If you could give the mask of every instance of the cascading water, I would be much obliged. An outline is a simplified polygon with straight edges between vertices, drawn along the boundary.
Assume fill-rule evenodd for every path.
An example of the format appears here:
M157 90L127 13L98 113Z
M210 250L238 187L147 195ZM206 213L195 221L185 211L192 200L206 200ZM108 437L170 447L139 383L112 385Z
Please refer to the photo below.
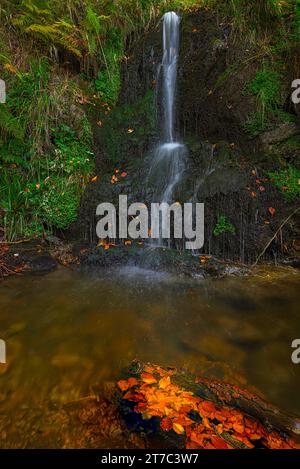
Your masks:
M174 140L175 102L179 48L179 37L180 17L174 12L169 12L164 14L162 19L163 27L163 53L162 60L159 66L158 73L162 83L161 101L161 105L163 112L163 141L155 150L150 169L150 178L154 183L156 188L153 197L155 202L165 202L169 203L173 202L174 192L176 187L181 180L185 169L186 146Z
M161 65L163 76L163 90L165 130L165 141L169 142L173 142L174 124L174 106L177 75L178 54L179 46L179 30L180 20L176 13L172 12L168 12L163 17L163 55Z

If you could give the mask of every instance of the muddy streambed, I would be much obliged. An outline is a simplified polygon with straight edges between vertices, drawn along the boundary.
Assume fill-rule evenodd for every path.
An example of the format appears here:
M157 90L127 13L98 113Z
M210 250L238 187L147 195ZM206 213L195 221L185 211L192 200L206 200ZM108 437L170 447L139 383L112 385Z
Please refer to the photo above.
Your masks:
M76 272L63 267L45 276L23 275L8 278L0 284L0 337L7 342L7 365L0 365L0 447L79 447L87 444L80 434L80 423L76 426L61 409L65 404L89 395L92 389L102 384L118 380L122 370L134 359L187 368L194 373L222 379L254 389L270 401L286 410L300 415L300 366L291 362L291 341L300 337L299 288L300 273L290 268L257 268L254 275L243 277L229 277L217 280L183 280L164 274L136 268L127 268L111 271ZM96 445L109 448L117 444L107 435Z

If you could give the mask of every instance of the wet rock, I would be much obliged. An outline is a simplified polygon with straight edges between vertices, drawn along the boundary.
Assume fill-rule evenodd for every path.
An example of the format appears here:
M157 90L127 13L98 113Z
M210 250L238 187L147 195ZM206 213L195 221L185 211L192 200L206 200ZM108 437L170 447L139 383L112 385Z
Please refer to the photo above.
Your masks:
M35 241L30 243L26 242L14 245L11 245L8 251L4 257L6 263L17 271L34 273L39 274L44 274L52 271L56 269L58 265L56 261L43 246L43 241Z
M61 264L64 265L75 264L78 262L78 258L73 253L73 247L72 243L61 243L63 244L54 245L50 250L52 257Z
M282 142L294 136L299 134L299 128L296 124L292 123L284 123L280 125L275 129L264 133L260 136L260 140L263 145L270 145Z
M56 246L60 246L63 245L63 241L57 237L52 235L48 235L45 239L46 242L50 245Z
M210 256L201 256L195 255L188 251L181 252L175 249L170 249L161 247L155 248L139 246L137 243L130 246L119 245L106 250L101 246L95 246L90 249L85 249L79 253L79 261L82 266L87 267L94 267L98 266L106 268L119 267L128 265L132 266L136 266L158 272L167 272L182 277L187 277L200 279L209 277L220 278L227 275L243 275L249 271L245 268L229 263L224 262Z
M32 256L32 258L27 260L26 265L26 270L30 271L32 273L40 274L47 273L51 271L56 269L58 265L55 259L49 255L45 254L42 255Z

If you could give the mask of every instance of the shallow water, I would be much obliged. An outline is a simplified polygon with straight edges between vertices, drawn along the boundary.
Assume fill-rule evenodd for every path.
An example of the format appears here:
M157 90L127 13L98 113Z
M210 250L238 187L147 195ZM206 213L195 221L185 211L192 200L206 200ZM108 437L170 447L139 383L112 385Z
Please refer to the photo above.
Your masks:
M64 438L63 433L68 431L68 422L57 415L62 404L88 395L91 388L98 383L117 380L123 368L128 366L133 359L186 368L195 373L224 379L231 382L242 384L261 393L268 400L286 410L300 415L300 366L291 362L291 341L300 336L299 302L300 298L299 273L291 269L257 269L256 276L199 281L179 280L162 273L158 274L141 269L126 268L121 271L81 273L62 268L46 276L22 276L6 279L0 286L0 337L7 341L7 365L0 365L0 447L76 446L72 440Z

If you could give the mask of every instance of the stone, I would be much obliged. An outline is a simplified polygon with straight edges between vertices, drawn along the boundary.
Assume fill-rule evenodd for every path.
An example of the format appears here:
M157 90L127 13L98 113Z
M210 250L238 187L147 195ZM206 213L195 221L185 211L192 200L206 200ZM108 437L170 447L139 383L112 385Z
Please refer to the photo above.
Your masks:
M280 125L275 129L264 133L260 136L261 143L264 145L270 145L279 143L284 141L300 133L299 128L296 124L292 123L284 123Z

